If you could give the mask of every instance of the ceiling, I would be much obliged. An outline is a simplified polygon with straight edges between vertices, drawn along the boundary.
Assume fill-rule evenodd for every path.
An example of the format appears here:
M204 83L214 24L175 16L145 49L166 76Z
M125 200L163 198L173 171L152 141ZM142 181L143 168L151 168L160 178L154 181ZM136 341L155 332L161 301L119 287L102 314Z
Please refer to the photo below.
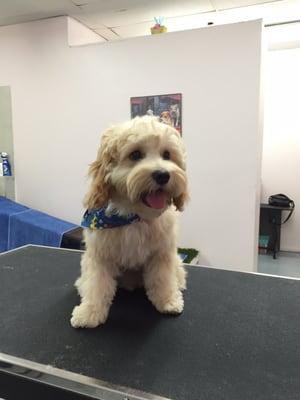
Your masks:
M197 28L205 26L211 21L215 24L241 21L264 17L266 23L278 23L300 19L300 0L172 0L49 0L0 0L0 25L7 25L63 15L69 15L85 25L108 41L137 36L149 35L150 27L154 25L154 17L164 16L164 24L168 27L168 31L174 31Z

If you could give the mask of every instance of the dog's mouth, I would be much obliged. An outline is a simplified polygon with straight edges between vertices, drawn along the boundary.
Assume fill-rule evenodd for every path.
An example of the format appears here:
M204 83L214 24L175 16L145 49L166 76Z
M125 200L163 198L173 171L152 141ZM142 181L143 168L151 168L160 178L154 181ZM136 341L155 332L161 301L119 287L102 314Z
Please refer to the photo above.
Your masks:
M154 192L151 192L142 196L142 200L145 205L150 208L157 209L162 209L166 207L168 202L169 198L168 194L161 189L159 189Z

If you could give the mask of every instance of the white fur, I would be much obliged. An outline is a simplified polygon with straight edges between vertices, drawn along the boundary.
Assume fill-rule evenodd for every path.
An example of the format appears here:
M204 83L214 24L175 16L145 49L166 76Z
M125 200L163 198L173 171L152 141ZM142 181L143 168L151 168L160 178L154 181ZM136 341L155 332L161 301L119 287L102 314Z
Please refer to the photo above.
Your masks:
M81 298L81 304L75 307L72 314L71 323L73 327L95 327L105 322L118 285L125 287L130 290L143 285L149 299L160 313L182 313L184 304L182 292L185 288L186 273L177 254L176 237L176 212L173 202L180 210L187 196L187 183L185 171L185 154L180 137L175 129L167 126L150 117L143 117L112 128L104 134L97 160L91 166L92 183L86 202L87 208L94 208L109 204L109 210L118 210L119 214L137 213L142 220L122 227L99 230L85 229L86 250L82 257L81 266L81 275L75 283ZM158 186L151 177L151 173L161 167L170 173L170 181L163 187L169 198L166 208L158 210L147 207L141 199L142 193L158 190ZM144 158L137 162L132 162L127 156L136 149L142 150ZM162 155L165 150L170 151L171 160L162 160Z

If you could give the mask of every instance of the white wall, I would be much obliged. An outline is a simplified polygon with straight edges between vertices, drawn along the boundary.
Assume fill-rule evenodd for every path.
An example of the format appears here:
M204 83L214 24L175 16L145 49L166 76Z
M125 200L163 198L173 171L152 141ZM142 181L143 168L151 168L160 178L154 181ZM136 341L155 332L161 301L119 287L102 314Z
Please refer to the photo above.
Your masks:
M207 265L247 270L256 270L257 236L257 198L259 189L261 136L260 127L260 108L261 22L257 21L134 39L106 44L75 48L67 48L67 18L61 17L56 19L0 28L0 48L1 60L0 83L12 85L17 185L17 197L20 202L74 222L79 222L82 211L81 202L85 189L85 175L88 165L95 157L100 132L111 123L128 119L130 115L129 98L133 96L181 92L183 96L183 134L189 154L189 172L192 200L181 221L181 245L197 247L201 252L201 262Z
M266 203L270 194L282 193L286 194L294 200L296 204L296 208L293 216L281 229L281 250L300 251L300 183L300 118L299 114L300 94L300 48L295 49L275 51L269 51L266 60L265 105L265 121L263 151L262 168L262 201Z
M5 151L8 155L12 171L14 171L14 152L13 139L12 120L11 99L10 88L6 86L0 86L0 153ZM1 176L3 172L2 167L2 159L0 159L0 196L4 196L13 200L15 197L15 187L14 176Z

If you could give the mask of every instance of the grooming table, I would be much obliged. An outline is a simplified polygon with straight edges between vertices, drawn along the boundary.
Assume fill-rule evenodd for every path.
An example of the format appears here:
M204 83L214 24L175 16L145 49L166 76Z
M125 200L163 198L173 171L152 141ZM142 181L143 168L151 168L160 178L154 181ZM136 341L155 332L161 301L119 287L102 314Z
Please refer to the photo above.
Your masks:
M202 267L188 266L188 289L185 293L185 309L181 316L168 316L159 314L150 303L142 290L133 292L118 291L107 322L104 326L94 329L73 329L69 322L72 309L80 301L73 284L79 273L80 251L30 246L0 254L0 398L11 399L75 400L80 399L125 400L160 399L191 400L297 400L300 395L300 281L256 274L233 272Z

